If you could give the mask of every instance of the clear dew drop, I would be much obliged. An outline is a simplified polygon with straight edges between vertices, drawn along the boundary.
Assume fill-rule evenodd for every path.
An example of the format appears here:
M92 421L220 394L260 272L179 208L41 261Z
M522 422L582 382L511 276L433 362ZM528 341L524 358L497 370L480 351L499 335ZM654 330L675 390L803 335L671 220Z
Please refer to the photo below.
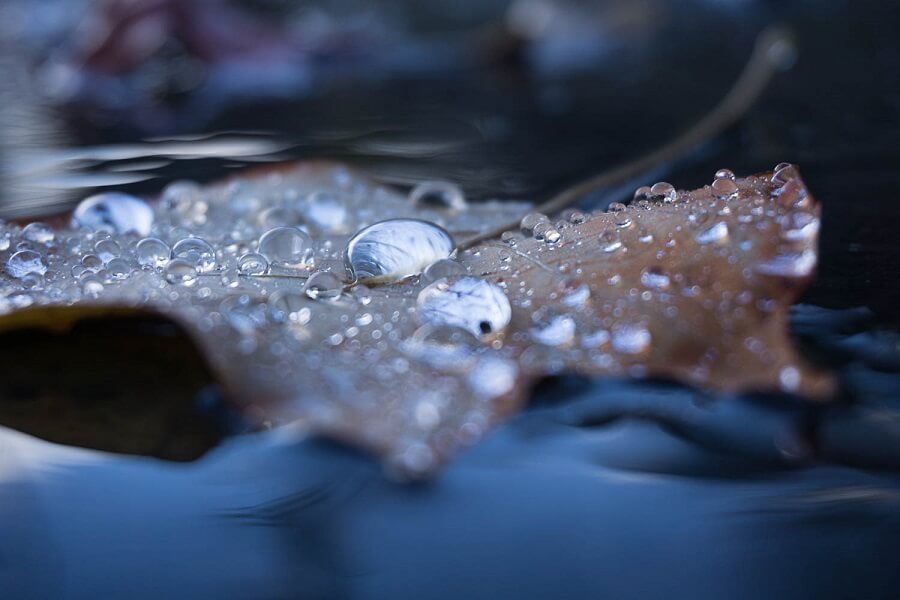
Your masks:
M553 225L548 221L542 222L535 225L532 230L532 234L534 238L549 243L557 243L561 238L559 231L553 227Z
M133 267L127 260L120 258L114 258L106 264L106 273L110 280L122 280L127 278L133 271Z
M650 192L651 196L657 199L660 199L664 202L669 203L674 202L677 198L677 192L672 184L665 182L659 182L650 187Z
M722 177L724 178L716 178L711 185L711 189L713 194L716 198L725 199L733 197L737 194L738 188L733 178Z
M306 283L304 290L305 295L314 300L336 300L340 298L343 291L344 285L340 278L330 271L318 271L310 276Z
M101 280L97 277L93 275L85 277L81 280L81 289L84 296L91 298L96 298L104 291L104 286Z
M633 201L637 202L649 200L653 195L649 186L641 186L635 190L633 197Z
M465 330L478 337L500 332L508 326L511 316L511 307L503 290L494 284L482 279L471 277L465 277L455 280L442 280L434 283L423 289L418 295L416 316L422 325L458 327Z
M454 250L454 244L450 235L442 228L432 223L414 219L393 219L376 223L361 230L348 241L344 251L344 261L350 276L355 280L396 281L421 273L424 268L441 259L448 259Z
M109 239L101 240L95 244L94 249L97 256L105 263L107 263L113 259L121 255L121 249L118 243Z
M22 237L26 240L39 244L46 245L52 243L55 237L55 233L47 224L40 222L34 222L25 226L22 231Z
M542 223L545 223L549 225L549 218L545 214L534 212L536 213L530 213L524 216L520 222L520 229L523 234L527 236L532 236L534 232L535 227Z
M424 279L429 282L433 282L447 278L458 278L466 275L466 268L460 263L451 259L441 259L433 263L426 267L423 273Z
M599 236L599 242L601 250L608 253L613 253L623 247L623 245L620 234L614 230L605 230Z
M198 277L197 270L192 262L181 258L175 258L168 263L165 270L165 277L167 282L174 285L193 286L196 282Z
M727 169L719 169L715 174L715 179L726 179L734 181L735 179L735 174L731 170Z
M576 327L575 321L570 316L563 314L557 314L545 317L536 312L534 317L537 322L529 333L533 340L543 345L556 347L570 344L575 337Z
M308 233L293 227L276 227L264 233L259 239L258 250L268 261L271 266L291 269L312 267L313 261L313 242Z
M644 287L655 289L664 290L669 288L671 282L669 276L665 274L661 268L655 266L645 268L641 274L641 282Z
M438 206L457 211L465 210L468 206L463 192L460 187L451 182L443 181L426 181L419 184L412 189L409 196L409 200L414 207Z
M153 225L154 217L152 208L142 199L127 194L116 192L108 192L91 196L81 201L75 210L71 219L73 228L84 228L96 231L107 231L111 233L125 234L130 232L145 236L149 234Z
M216 265L216 261L215 252L211 245L203 239L191 237L179 241L173 246L172 251L174 257L188 262L194 266L198 272L203 273L212 271Z
M135 247L135 256L139 265L143 267L156 268L164 268L171 258L171 250L167 244L161 240L152 237L140 240Z
M696 241L701 244L723 244L727 242L729 238L729 230L727 224L723 221L721 221L702 231L695 236Z
M14 278L21 279L30 274L44 275L47 271L47 267L39 253L32 250L21 250L10 256L7 262L6 268L8 273Z
M251 253L243 254L238 260L238 269L241 275L248 276L260 276L265 274L268 269L268 262L265 257L258 253Z
M650 332L644 327L638 324L620 324L613 327L611 338L611 343L614 350L622 354L635 355L640 354L649 349L652 340Z

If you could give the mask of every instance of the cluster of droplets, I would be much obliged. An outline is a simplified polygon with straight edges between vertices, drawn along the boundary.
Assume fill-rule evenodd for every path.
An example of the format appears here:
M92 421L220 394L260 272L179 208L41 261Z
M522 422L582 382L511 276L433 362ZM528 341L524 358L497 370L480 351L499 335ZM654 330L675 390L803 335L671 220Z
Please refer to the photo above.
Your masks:
M242 180L207 188L188 181L170 184L156 206L122 193L101 194L84 200L73 213L71 227L63 232L38 222L22 227L0 224L0 253L9 279L2 308L10 310L38 302L71 304L83 298L153 305L185 315L202 331L224 336L222 346L253 357L279 380L293 381L291 372L313 373L338 396L373 402L400 377L413 378L408 397L430 388L435 395L415 403L408 416L421 433L404 441L397 457L411 469L428 469L435 459L432 448L449 413L445 398L463 393L486 403L511 392L520 371L551 372L582 362L610 371L639 375L654 346L654 334L640 308L657 301L675 324L680 316L673 298L696 298L706 309L739 311L763 298L714 298L704 277L670 272L663 267L670 253L683 252L683 235L689 235L698 250L732 257L755 249L732 229L736 223L759 227L774 222L781 228L778 253L758 261L751 276L804 277L814 266L818 217L811 211L791 165L779 165L771 179L775 202L745 193L732 172L720 170L702 198L662 182L637 190L630 204L612 203L605 214L570 209L555 220L534 211L521 218L519 230L503 233L501 243L476 250L466 261L455 255L455 242L448 229L478 233L525 211L521 205L468 204L460 188L447 182L424 182L403 197L338 167L323 180L278 174L262 180ZM585 280L578 260L554 261L561 248L609 261L599 279ZM490 411L467 412L451 438L459 442L484 430ZM629 281L615 264L637 255L644 265L637 281ZM662 230L646 217L655 211L678 216L677 227ZM527 270L536 269L549 277L550 289L534 288ZM608 287L620 290L614 303L591 291ZM481 256L491 258L482 270L471 267ZM525 316L519 327L510 327L518 310ZM784 378L786 386L799 386L788 371ZM433 379L434 370L457 377ZM360 367L375 364L379 369L373 374ZM337 418L323 408L321 420ZM334 347L342 354L322 354Z

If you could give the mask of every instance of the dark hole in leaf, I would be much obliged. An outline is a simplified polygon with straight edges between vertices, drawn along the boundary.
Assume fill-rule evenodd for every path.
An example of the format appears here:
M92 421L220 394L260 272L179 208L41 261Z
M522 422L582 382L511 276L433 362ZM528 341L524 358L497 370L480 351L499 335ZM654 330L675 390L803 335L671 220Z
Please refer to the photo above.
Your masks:
M491 333L492 329L491 325L489 322L485 321L481 321L479 324L479 328L482 334L487 334Z
M144 316L140 317L93 318L80 321L65 333L29 328L0 334L0 424L57 443L120 453L150 456L173 461L193 461L218 444L228 431L227 410L211 386L212 376L192 341L179 326L161 317Z

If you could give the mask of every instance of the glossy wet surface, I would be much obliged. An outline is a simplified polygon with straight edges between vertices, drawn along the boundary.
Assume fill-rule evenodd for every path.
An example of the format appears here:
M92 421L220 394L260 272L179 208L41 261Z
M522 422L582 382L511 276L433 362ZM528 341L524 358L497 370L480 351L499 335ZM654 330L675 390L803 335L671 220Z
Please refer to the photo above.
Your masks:
M599 72L550 87L468 71L445 79L371 83L365 93L340 88L307 100L227 111L200 129L267 129L288 139L288 156L336 156L373 168L391 179L408 181L438 174L461 184L472 197L536 198L642 150L704 112L729 84L749 46L754 25L782 15L795 24L800 60L792 71L780 77L743 122L720 140L626 191L589 199L584 206L626 198L635 187L665 178L686 189L701 185L721 166L742 173L764 170L785 159L800 164L807 184L823 205L819 273L791 321L808 357L838 373L845 390L839 405L814 409L792 397L707 397L674 385L565 379L546 382L525 412L458 459L433 483L408 487L388 480L373 460L281 431L230 438L199 461L184 465L58 447L3 429L0 465L0 583L16 597L89 597L104 589L109 596L268 597L473 597L570 595L584 597L893 597L900 582L895 569L900 529L898 411L900 384L897 329L898 253L893 227L898 221L895 131L900 99L891 9L883 3L752 3L676 15L680 33L608 58ZM231 162L219 158L153 167L154 178L123 190L156 194L169 176L213 179ZM141 140L142 134L78 126L69 129L74 140L92 144ZM644 58L648 70L619 67ZM17 200L7 185L3 197L8 208ZM4 162L17 147L4 141Z

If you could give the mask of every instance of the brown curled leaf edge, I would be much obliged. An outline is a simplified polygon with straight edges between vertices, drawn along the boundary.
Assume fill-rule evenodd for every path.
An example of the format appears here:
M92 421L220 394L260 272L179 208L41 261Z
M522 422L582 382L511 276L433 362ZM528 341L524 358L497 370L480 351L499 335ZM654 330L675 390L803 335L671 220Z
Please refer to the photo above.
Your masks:
M660 196L650 193L626 206L584 215L575 211L545 222L539 237L513 231L463 250L456 257L469 276L495 284L508 299L512 314L507 327L479 335L450 335L423 324L416 299L431 282L421 275L390 284L348 287L337 301L314 300L303 295L305 277L243 278L234 288L207 276L191 287L170 285L160 270L138 269L126 279L108 284L101 295L64 301L31 293L31 307L10 300L30 294L4 272L5 313L0 318L0 331L36 326L64 329L84 317L154 312L177 322L189 333L214 370L230 402L259 427L290 423L301 432L336 439L378 454L394 472L410 477L428 476L464 446L473 444L526 403L533 384L549 374L572 373L592 377L662 378L721 394L757 391L787 391L820 402L833 397L834 378L810 366L796 351L788 334L789 307L815 275L820 209L793 165L778 170ZM252 171L240 180L252 184L277 175L279 182L302 181L317 189L345 183L349 173L364 183L392 216L413 216L440 221L458 240L473 234L472 220L483 220L485 230L509 218L495 205L471 204L466 215L410 207L405 197L339 164L316 162L285 165L274 171ZM339 250L352 231L323 236L335 250L318 268L339 268ZM289 298L289 315L272 308Z

